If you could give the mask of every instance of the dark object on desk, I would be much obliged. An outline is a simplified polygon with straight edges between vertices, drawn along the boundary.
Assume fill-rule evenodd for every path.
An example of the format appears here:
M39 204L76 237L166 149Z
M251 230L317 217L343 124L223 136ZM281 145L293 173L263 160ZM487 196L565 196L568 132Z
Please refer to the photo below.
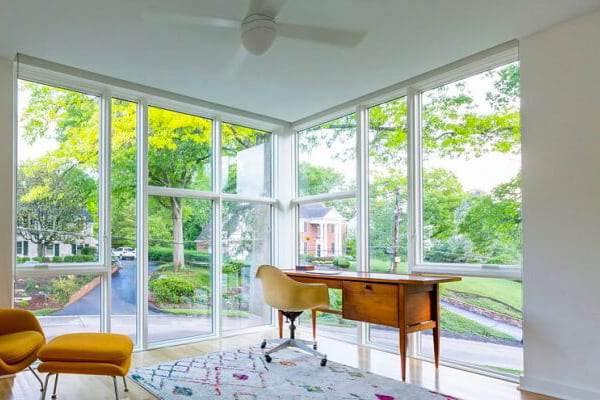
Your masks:
M314 265L297 265L296 268L296 270L301 271L312 271L316 268L315 267Z

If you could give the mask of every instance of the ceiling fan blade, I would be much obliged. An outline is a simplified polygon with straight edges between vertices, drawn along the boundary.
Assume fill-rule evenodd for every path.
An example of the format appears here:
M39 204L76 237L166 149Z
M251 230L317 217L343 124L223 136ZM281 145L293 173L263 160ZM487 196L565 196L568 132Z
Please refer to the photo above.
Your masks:
M238 76L241 69L249 53L247 51L242 45L236 51L228 64L224 69L223 74L223 80L234 80Z
M240 20L219 17L207 16L199 16L175 13L165 10L154 9L150 10L144 10L141 17L145 20L163 22L167 22L182 23L202 25L221 28L228 28L239 29L241 24Z
M307 26L281 23L277 23L277 30L278 36L308 41L328 44L336 46L351 48L356 47L363 39L366 35L366 32L352 31L328 28Z
M285 0L251 0L249 10L247 15L258 14L268 16L274 18L278 15L281 9L287 1Z

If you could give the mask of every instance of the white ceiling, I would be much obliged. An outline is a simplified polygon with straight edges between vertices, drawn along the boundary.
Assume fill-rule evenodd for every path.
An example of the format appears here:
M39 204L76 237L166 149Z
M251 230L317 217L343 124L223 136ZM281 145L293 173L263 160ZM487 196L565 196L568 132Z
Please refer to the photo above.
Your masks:
M292 121L403 80L509 40L526 36L543 28L600 6L599 0L287 0L277 19L282 22L368 31L367 37L354 49L335 48L323 45L278 38L269 53L260 57L248 56L235 78L225 73L240 45L239 32L235 30L147 20L142 18L143 10L157 7L190 15L215 15L242 19L247 12L249 0L0 0L0 56L13 58L17 52L106 75L282 119Z

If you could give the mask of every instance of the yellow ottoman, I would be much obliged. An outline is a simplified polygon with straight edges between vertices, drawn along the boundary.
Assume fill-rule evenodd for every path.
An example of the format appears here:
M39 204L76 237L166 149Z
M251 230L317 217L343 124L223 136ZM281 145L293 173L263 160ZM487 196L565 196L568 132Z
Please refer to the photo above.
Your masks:
M59 336L53 339L40 350L38 357L42 362L38 367L38 371L48 373L45 381L43 399L47 392L50 375L56 375L52 398L56 398L56 391L59 373L101 375L112 376L113 380L116 399L119 400L116 376L122 376L126 391L128 391L125 377L130 368L133 343L129 337L117 334L101 333L77 333Z

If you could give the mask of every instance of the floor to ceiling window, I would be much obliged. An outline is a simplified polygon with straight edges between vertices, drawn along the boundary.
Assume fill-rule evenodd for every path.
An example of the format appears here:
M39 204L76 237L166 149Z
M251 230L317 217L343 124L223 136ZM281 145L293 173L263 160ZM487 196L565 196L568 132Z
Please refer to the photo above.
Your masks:
M81 91L69 90L19 78L17 197L15 307L33 311L39 318L49 338L68 332L109 331L128 335L142 348L271 324L271 310L263 304L261 289L253 278L259 264L272 264L273 208L272 187L273 142L271 132L218 121L195 114L194 107L158 100L159 106L147 105L125 90L123 97L93 86Z
M271 323L271 309L263 302L262 287L254 277L259 266L265 264L272 264L272 231L273 221L271 204L257 201L251 197L270 197L272 193L272 133L230 123L223 123L221 141L222 191L240 196L236 201L225 201L221 202L222 228L221 246L222 258L222 297L221 301L222 309L221 323L223 331L228 331L259 326Z
M351 114L301 131L297 132L298 178L297 186L298 222L297 243L299 263L311 263L320 268L336 268L348 270L356 270L356 153L357 127L356 114ZM320 332L356 340L357 335L356 322L344 319L338 314L319 312L317 318ZM330 298L331 308L338 310L341 306L341 289L330 289ZM300 321L310 321L310 315L304 315Z
M18 155L16 193L16 228L17 260L14 307L31 310L37 315L49 338L61 333L75 331L97 331L101 328L100 309L102 298L100 274L83 272L90 266L101 263L99 232L99 181L100 169L99 154L100 142L99 137L100 99L96 96L22 80L18 84L19 107L18 112ZM61 272L52 273L48 265L60 268Z
M422 104L422 263L435 270L436 265L461 265L466 269L489 265L495 266L485 272L489 278L464 277L462 282L444 285L441 293L442 309L443 346L448 349L442 357L458 362L508 373L519 374L522 369L522 289L520 280L499 279L507 268L518 268L521 263L521 217L519 64L511 63L470 77L425 91L421 94ZM420 351L424 354L431 354L431 341L422 336Z
M137 322L139 259L137 252L137 138L138 105L134 102L118 99L112 99L111 110L112 115L111 122L111 236L111 331L117 333L128 335L132 340L137 341L138 326Z
M443 360L510 376L518 375L522 369L522 300L520 275L521 253L520 164L520 106L518 61L500 65L494 59L492 68L474 67L470 76L454 80L450 71L435 85L432 78L412 87L391 91L388 100L378 91L377 100L362 99L352 117L361 121L358 127L349 126L347 117L306 129L296 129L298 160L298 263L313 263L317 268L350 269L383 273L404 274L411 272L459 275L464 280L441 287ZM340 326L353 324L334 315L319 320L319 330L352 333L346 336L366 344L397 348L397 329L369 324L365 336L356 336L357 329L342 330ZM336 236L325 226L337 218L347 224L349 232L363 229L360 242L345 241L344 261L336 262L337 258L327 259L329 247L321 242ZM413 355L432 356L432 339L429 333L409 335ZM340 306L341 301L334 293L331 304ZM366 221L360 219L361 211L367 215Z

